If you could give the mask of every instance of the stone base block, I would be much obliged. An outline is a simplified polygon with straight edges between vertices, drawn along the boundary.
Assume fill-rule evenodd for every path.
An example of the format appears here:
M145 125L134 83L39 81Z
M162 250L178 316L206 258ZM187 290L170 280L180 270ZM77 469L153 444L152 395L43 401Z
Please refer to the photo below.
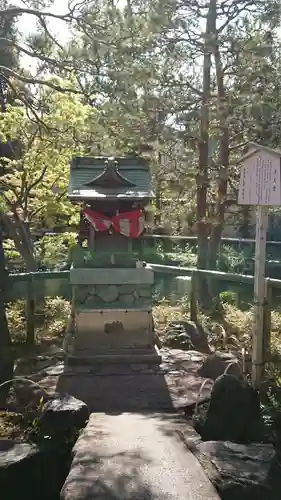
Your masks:
M157 347L153 346L151 349L143 350L122 350L114 352L109 352L102 354L95 354L90 352L76 351L69 355L66 360L68 365L86 365L123 364L134 365L132 364L160 365L162 361L162 358Z
M134 363L161 364L161 358L158 349L155 345L155 336L153 333L153 319L151 310L117 310L113 309L104 311L88 310L83 310L75 314L73 330L66 334L64 342L64 349L66 362L71 364L122 363L130 364Z
M120 309L109 309L104 311L88 310L83 310L76 313L75 318L75 339L74 346L75 350L91 351L97 354L106 352L112 350L117 351L123 348L142 348L146 349L151 347L154 343L152 337L153 326L152 311L136 309L132 310Z

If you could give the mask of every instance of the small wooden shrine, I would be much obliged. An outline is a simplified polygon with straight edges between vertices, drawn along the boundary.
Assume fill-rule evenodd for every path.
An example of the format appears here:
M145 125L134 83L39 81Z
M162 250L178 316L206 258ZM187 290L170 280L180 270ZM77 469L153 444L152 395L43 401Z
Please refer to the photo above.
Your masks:
M69 274L72 288L72 329L66 335L65 350L68 361L99 362L119 361L157 363L161 360L154 343L152 309L152 290L154 279L153 272L140 263L136 244L144 229L145 220L144 209L154 196L152 189L149 166L145 160L138 158L79 157L73 159L70 170L69 198L72 202L80 205L80 228L77 247L73 250L72 267Z

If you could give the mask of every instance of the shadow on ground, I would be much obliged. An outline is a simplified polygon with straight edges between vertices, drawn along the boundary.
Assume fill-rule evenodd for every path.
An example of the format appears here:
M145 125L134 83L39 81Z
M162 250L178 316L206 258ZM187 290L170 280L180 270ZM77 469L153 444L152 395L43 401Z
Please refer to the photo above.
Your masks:
M126 498L131 498L135 500L149 500L155 498L155 493L149 485L145 485L138 470L145 469L149 467L151 460L141 453L129 452L120 452L106 455L92 453L88 456L86 455L79 461L79 468L83 466L83 473L78 476L75 472L75 468L68 478L67 482L61 494L63 499L74 498L83 498L83 500L92 500L96 499L103 500L118 500ZM111 462L115 468L105 467L105 462ZM161 499L168 500L168 495L161 495Z
M59 376L56 387L56 391L60 393L68 393L85 402L88 406L91 412L136 412L145 410L152 411L165 411L169 412L174 411L173 403L164 374L144 374L124 375L120 376L116 375L98 376L85 374L71 375L66 373Z
M69 367L64 365L63 359L52 356L40 356L34 361L34 365L29 361L26 366L19 363L16 371L16 375L26 376L36 382L49 393L68 393L88 404L90 412L123 412L156 411L169 412L187 408L196 403L202 384L206 379L202 378L198 373L204 358L202 354L195 352L187 352L179 350L170 350L165 348L161 350L162 362L159 370L155 373L148 369L137 371L125 366L105 366L101 373L97 373L96 366ZM210 393L213 383L209 379L205 385L200 396L199 400L205 399Z
M118 416L99 414L92 414L88 425L75 446L72 466L61 495L62 500L91 500L95 499L104 500L119 500L123 499L142 500L180 500L190 498L200 500L206 498L217 500L217 496L197 461L184 445L177 435L181 417L174 415L124 413Z
M125 366L106 366L103 374L97 374L94 367L87 366L75 367L64 366L63 360L45 359L39 363L32 375L23 367L16 373L26 375L38 383L44 389L51 394L55 392L60 393L68 393L83 401L88 405L91 412L125 412L154 411L171 412L188 407L196 402L204 379L198 375L198 370L202 365L202 355L198 353L175 350L161 349L162 363L160 369L156 373L146 369L136 372ZM212 387L212 381L208 380L200 396L200 400L209 395Z

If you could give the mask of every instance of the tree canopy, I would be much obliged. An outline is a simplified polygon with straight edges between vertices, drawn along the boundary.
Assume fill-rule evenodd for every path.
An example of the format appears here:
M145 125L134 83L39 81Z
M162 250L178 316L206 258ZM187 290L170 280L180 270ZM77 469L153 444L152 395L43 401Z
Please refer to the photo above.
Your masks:
M226 0L195 0L184 2L178 0L126 1L104 0L68 3L64 12L55 8L55 2L29 0L15 7L2 0L0 4L1 31L0 70L2 112L0 127L2 150L1 156L8 156L1 180L5 210L18 211L30 228L51 227L56 223L72 224L75 212L65 197L70 157L78 153L129 154L149 154L154 180L156 195L154 208L155 222L170 232L191 232L198 235L198 266L214 268L224 224L227 202L236 199L239 169L236 163L249 139L278 148L280 140L280 5L278 1ZM18 28L18 20L36 19L36 31L22 35ZM53 28L54 19L68 32L67 41L62 41ZM27 58L36 63L31 71L26 68ZM7 145L14 150L6 155Z

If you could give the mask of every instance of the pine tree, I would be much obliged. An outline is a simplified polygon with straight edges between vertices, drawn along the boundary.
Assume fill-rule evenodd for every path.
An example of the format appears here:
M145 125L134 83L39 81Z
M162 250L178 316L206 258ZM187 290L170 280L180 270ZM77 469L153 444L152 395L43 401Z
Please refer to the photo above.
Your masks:
M0 66L1 70L0 75L0 110L5 111L8 102L11 102L12 96L10 91L9 82L10 75L9 74L8 69L17 70L19 65L19 57L11 42L15 41L17 36L16 21L16 17L8 13L4 15L0 16ZM4 9L8 9L9 5L7 0L0 0L0 10Z
M7 70L9 68L14 70L18 68L19 60L18 55L10 43L10 41L15 41L17 34L16 25L16 18L11 15L7 14L0 17L0 66L1 70L0 75L0 109L3 114L6 110L8 102L12 102L14 97L10 91L9 80L10 76ZM5 297L7 286L7 272L5 264L5 258L3 246L3 237L4 229L0 209L0 384L13 377L13 361L12 348L5 307ZM13 157L13 152L9 143L0 143L0 157ZM0 405L4 404L9 386L5 385L0 391ZM0 0L0 9L7 9L9 6L6 0Z

